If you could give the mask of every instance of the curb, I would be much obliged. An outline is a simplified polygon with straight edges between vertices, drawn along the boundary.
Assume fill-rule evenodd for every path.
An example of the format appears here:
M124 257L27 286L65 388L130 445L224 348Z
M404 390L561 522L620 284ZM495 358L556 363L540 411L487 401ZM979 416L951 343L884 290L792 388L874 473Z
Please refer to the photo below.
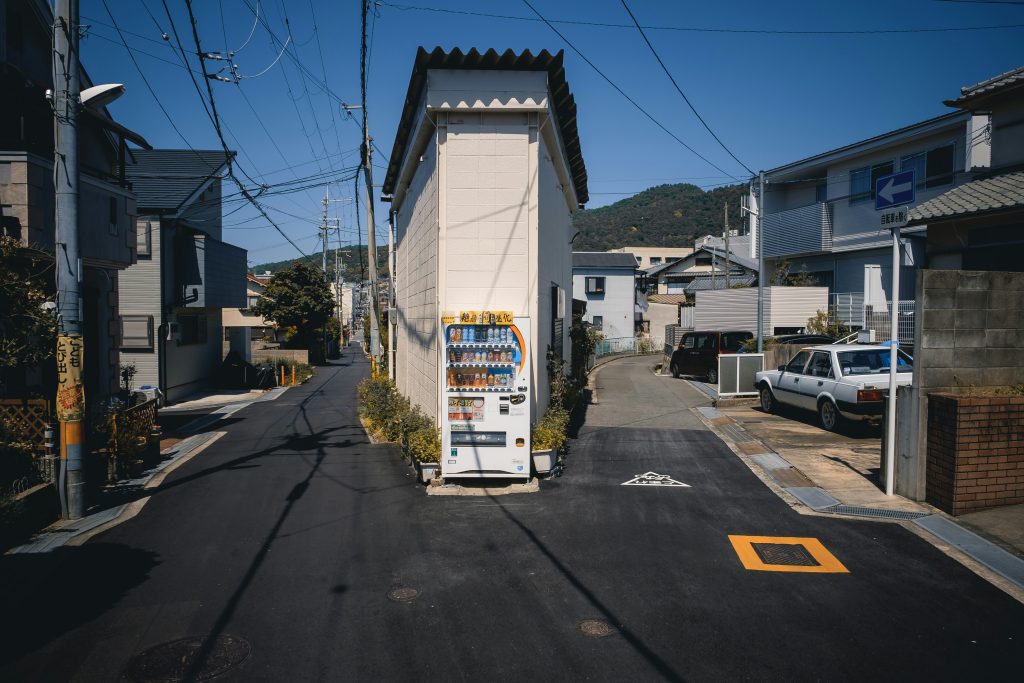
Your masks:
M707 427L728 445L766 485L792 507L803 513L869 521L898 523L1019 601L1024 603L1024 560L960 525L943 512L917 512L845 505L819 486L786 486L786 472L800 472L781 456L746 434L728 416L715 408L698 407L693 410ZM753 444L760 446L761 453L746 452L756 450ZM752 444L745 448L740 444Z

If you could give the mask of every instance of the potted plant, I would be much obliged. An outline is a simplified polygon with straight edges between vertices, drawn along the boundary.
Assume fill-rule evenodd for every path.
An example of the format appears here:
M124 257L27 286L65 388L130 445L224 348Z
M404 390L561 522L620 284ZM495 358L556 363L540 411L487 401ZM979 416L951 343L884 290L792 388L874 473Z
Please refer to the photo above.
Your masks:
M408 445L410 456L416 461L422 482L427 483L436 478L440 472L440 459L441 445L438 430L432 426L425 426L411 432L408 437Z
M531 442L533 466L537 473L542 474L550 472L557 465L558 454L565 442L569 418L568 412L560 406L554 404L538 422L533 428Z

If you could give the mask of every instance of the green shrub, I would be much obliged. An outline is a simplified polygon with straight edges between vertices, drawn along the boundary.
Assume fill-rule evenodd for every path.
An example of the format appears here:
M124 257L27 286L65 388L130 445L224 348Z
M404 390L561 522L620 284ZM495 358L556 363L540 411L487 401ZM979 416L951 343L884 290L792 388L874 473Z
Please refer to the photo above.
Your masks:
M409 434L407 441L407 455L418 462L440 462L441 444L439 431L431 425L419 428Z
M544 450L551 449L560 450L564 445L567 438L567 430L569 422L569 412L557 404L552 404L550 408L534 427L532 433L532 450Z
M358 386L359 411L370 431L376 437L400 444L406 457L421 462L439 462L441 446L439 434L432 418L399 393L393 383L385 376L378 375L364 380Z

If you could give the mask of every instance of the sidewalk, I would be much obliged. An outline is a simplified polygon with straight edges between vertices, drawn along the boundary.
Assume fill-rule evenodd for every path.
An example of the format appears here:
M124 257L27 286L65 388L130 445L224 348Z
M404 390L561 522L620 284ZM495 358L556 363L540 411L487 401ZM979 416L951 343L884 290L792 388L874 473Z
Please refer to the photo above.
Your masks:
M783 416L769 415L749 406L717 408L701 407L695 409L706 425L728 444L772 490L796 507L803 507L811 514L824 514L899 523L1024 602L1024 505L988 510L954 518L925 503L916 502L898 495L887 496L880 487L879 472L881 462L880 439L871 432L852 432L848 435L828 433L798 414Z

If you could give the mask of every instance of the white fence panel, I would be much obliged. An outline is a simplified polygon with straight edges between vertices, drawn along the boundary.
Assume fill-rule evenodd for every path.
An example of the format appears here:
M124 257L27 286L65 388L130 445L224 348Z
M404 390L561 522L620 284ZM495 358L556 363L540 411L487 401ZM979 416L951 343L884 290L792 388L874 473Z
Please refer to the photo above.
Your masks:
M718 390L718 396L735 396L758 395L754 383L756 373L763 370L765 358L764 353L746 353L744 354L723 354L719 355Z

